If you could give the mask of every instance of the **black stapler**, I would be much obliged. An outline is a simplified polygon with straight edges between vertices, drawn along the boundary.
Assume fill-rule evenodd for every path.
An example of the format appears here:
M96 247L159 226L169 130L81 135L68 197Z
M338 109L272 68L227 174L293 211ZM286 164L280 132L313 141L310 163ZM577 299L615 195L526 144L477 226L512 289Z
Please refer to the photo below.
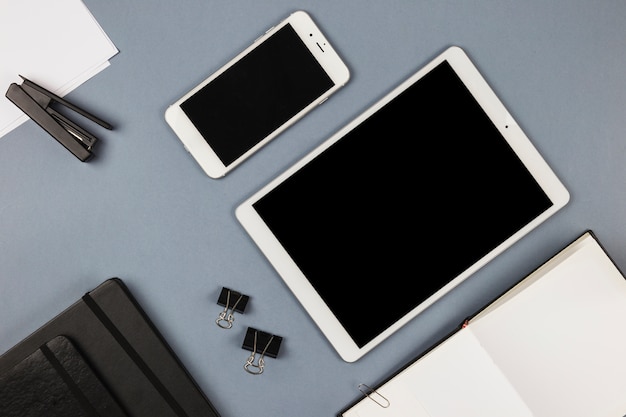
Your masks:
M18 107L27 115L81 161L85 162L93 156L92 149L98 139L51 107L55 102L72 110L105 128L111 130L112 126L29 80L19 75L24 80L21 85L12 83L6 93L6 97Z

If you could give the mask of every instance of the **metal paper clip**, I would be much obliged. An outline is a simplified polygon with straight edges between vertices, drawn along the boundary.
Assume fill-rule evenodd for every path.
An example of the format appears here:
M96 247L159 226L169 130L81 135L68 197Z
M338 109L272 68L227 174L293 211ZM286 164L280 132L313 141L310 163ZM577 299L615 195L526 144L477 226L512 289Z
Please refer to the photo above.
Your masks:
M231 290L224 287L223 291L227 291L227 297L224 310L221 312L216 320L216 324L220 327L226 329L232 328L235 319L234 312L238 305L244 297L244 294L239 294L237 301L236 301L231 308L230 305Z
M358 385L358 389L366 396L377 404L383 408L389 408L390 404L389 400L372 388L365 384L362 383ZM378 401L377 398L381 400L382 401Z

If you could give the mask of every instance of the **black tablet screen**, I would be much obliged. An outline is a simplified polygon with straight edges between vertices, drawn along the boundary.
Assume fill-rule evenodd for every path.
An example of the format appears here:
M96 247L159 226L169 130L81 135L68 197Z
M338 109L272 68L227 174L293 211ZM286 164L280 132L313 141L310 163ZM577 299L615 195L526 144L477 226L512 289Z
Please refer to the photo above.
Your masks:
M448 63L444 61L254 204L256 210L357 344L362 347L551 206L551 202Z

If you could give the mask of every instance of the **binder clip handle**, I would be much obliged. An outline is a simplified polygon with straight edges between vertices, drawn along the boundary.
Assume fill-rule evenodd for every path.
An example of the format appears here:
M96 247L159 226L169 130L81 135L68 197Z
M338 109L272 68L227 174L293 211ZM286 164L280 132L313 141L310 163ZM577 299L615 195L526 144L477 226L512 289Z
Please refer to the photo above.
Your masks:
M224 329L228 329L232 328L234 320L234 315L231 313L229 313L225 310L221 312L216 320L216 324L220 327Z
M251 374L258 375L262 374L264 370L265 364L264 358L263 356L259 358L258 363L259 364L254 364L255 354L251 354L248 358L244 366L245 371Z

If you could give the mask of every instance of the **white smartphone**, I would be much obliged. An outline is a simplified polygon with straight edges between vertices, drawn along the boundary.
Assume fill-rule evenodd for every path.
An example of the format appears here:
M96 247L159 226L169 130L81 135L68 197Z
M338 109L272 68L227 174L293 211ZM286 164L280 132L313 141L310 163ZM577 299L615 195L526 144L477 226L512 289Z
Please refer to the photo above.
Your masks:
M189 152L209 177L216 178L222 177L347 83L350 76L348 68L308 14L298 10L267 31L247 48L169 107L165 113L165 119Z

